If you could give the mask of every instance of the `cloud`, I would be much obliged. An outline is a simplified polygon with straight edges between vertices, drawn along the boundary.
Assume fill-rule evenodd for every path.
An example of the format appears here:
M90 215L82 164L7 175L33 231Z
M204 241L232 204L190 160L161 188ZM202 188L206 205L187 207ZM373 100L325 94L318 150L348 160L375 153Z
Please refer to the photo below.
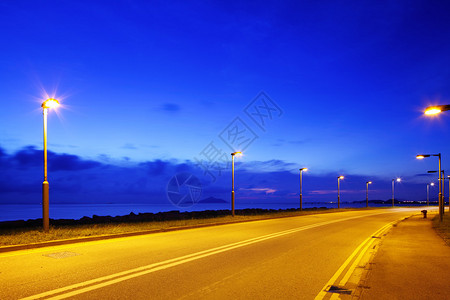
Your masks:
M313 190L309 192L310 194L315 195L324 195L335 194L338 192L335 190Z
M307 143L311 141L311 139L306 139L304 140L295 140L289 141L289 144L298 145L306 144Z
M141 163L140 166L142 166L147 169L148 174L155 176L163 175L165 173L166 169L170 163L166 161L163 161L159 159L158 159L154 161L150 161L143 163Z
M173 103L166 103L162 105L161 109L167 112L168 112L172 113L180 111L181 107L177 104Z
M57 154L51 151L48 151L48 165L49 171L60 171L79 170L88 169L100 166L102 164L96 161L88 160L84 160L77 156L68 154ZM12 162L16 164L19 168L24 169L30 168L39 167L43 166L43 150L38 150L33 146L27 146L17 152L9 158Z
M240 188L239 190L247 191L260 192L264 192L266 194L272 194L276 192L277 190L269 188Z
M209 170L214 173L215 179L192 161L165 160L159 159L137 163L129 161L124 165L123 160L117 160L107 157L99 157L93 161L74 154L49 152L49 180L52 191L52 201L56 203L79 202L88 203L168 203L167 186L170 179L178 173L187 172L197 177L203 186L202 194L204 198L213 197L226 200L230 198L231 167L220 171ZM235 172L236 199L242 203L252 203L285 202L297 203L299 194L299 176L295 164L278 160L243 162ZM17 203L39 203L41 198L42 174L42 150L38 150L31 146L27 146L9 155L1 146L0 148L0 203L12 202ZM341 183L341 201L358 201L365 200L365 182L369 179L374 181L369 190L369 200L386 200L391 198L391 182L389 178L379 178L362 175L348 174ZM334 201L337 195L336 173L317 174L309 171L303 178L303 198L305 202ZM426 177L413 177L396 185L396 199L421 200L427 195L423 193ZM413 182L414 178L420 183Z
M261 161L257 161L247 162L241 166L243 169L253 171L251 172L259 171L263 172L276 171L288 170L296 168L296 164L274 159L275 160Z
M127 143L125 144L120 148L123 149L134 150L138 148L134 145L130 143Z
M56 154L51 152L48 159L49 163L49 171L75 171L89 169L98 167L102 165L101 163L95 161L89 160L84 160L79 157L74 155L64 154Z
M311 140L312 139L299 140L295 140L287 141L283 139L278 139L275 141L277 142L271 145L275 147L280 147L285 145L287 143L293 145L302 145L310 142Z
M41 150L36 150L34 146L27 146L20 150L13 155L12 160L20 166L18 167L25 168L32 167L42 165L43 163L43 151Z

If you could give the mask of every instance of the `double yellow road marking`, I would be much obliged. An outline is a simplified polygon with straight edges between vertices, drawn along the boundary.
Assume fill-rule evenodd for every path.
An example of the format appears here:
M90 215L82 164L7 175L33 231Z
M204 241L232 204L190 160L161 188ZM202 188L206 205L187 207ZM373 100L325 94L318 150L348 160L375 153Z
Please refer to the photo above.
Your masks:
M372 245L376 238L380 236L392 226L397 220L386 225L379 229L370 236L359 245L340 267L336 272L326 284L315 298L315 300L321 300L325 298L329 293L330 287L335 286L342 288L346 285L350 277L357 267L371 245ZM340 295L337 293L333 293L329 299L337 299ZM338 283L338 278L342 277L340 281ZM344 273L347 269L347 271L344 275Z
M274 233L233 243L226 245L205 250L160 262L155 263L102 277L71 285L23 298L27 300L46 298L47 299L62 299L80 294L111 285L130 279L145 275L206 257L232 250L238 248L257 243L267 240L306 230L339 222L365 217L367 215L358 216L318 223Z

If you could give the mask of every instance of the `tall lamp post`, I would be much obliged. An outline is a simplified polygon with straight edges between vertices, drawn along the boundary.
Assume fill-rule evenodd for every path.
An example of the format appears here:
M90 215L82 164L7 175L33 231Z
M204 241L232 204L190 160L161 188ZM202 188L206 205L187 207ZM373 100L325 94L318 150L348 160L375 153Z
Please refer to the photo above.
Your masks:
M338 186L338 210L340 207L340 180L344 179L344 176L340 175L342 176L338 176L337 178Z
M441 170L441 174L442 182L441 186L442 204L442 213L445 214L445 171L443 170ZM439 171L428 171L428 173L436 173Z
M394 196L394 190L395 182L399 182L402 180L399 178L395 178L397 179L392 179L392 207L394 207L394 201L395 197Z
M434 186L434 184L432 181L431 183L427 184L427 206L429 206L429 188L430 186Z
M44 232L49 232L49 184L47 176L47 121L48 109L52 108L56 108L59 104L58 100L50 98L43 102L41 106L43 109L43 144L44 150L43 148L44 166L44 179L42 187L42 197L43 219L43 226Z
M437 156L439 159L439 172L438 170L439 176L439 210L440 222L444 221L443 220L443 216L442 193L442 187L441 168L441 153L437 153L439 154L425 154L417 155L416 158L419 159L423 159L427 157L433 156Z
M232 208L231 206L232 211L232 215L234 218L235 214L235 199L234 182L234 159L236 155L238 156L242 155L242 152L233 152L232 154L231 152L232 160L232 187L231 198L231 202Z
M430 106L425 109L424 114L428 116L431 116L439 114L444 111L446 111L450 110L450 105L437 105L435 106ZM440 191L439 200L439 206L440 222L444 221L443 220L443 216L445 209L445 201ZM439 154L439 166L441 166L440 159L441 159L440 152ZM449 212L450 210L450 190L449 192ZM428 157L431 155L425 156L424 154L421 158ZM443 182L442 184L440 180L439 182L439 186L443 185ZM449 182L449 188L450 186L450 181ZM450 176L449 175L449 180L450 180ZM434 155L432 156L436 156L438 155ZM441 175L440 172L439 175ZM441 192L441 187L440 190Z
M302 211L302 173L308 170L307 168L301 168L299 169L300 183L300 197L299 195L300 199L300 211Z
M371 181L367 181L366 184L366 209L368 206L368 190L369 184L373 184L372 183Z

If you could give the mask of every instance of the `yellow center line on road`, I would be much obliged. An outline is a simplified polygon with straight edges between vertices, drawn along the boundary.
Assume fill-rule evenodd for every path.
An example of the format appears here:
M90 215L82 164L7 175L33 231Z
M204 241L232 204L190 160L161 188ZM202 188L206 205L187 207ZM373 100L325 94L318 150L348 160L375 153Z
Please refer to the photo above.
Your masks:
M350 277L353 273L366 252L376 239L373 238L380 235L385 231L392 227L399 220L388 223L376 231L360 244L345 261L331 278L325 285L315 298L315 300L321 300L325 298L328 294L329 289L343 273L352 262L346 273L339 283L339 287L344 287ZM334 292L329 299L339 299L339 294ZM359 256L355 259L354 259L357 254Z
M341 219L317 223L283 231L241 241L230 244L209 249L156 263L109 275L90 280L49 291L24 298L21 300L31 300L44 298L51 299L61 299L87 292L134 278L182 264L238 248L278 237L334 223L386 213L381 212L376 214L350 217Z

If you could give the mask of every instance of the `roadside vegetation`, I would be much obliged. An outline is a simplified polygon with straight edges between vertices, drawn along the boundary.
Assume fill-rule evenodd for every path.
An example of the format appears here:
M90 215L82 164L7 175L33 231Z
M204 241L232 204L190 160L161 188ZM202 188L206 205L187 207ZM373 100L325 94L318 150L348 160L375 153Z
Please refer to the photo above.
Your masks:
M113 235L137 232L145 232L170 230L194 226L224 224L238 222L252 221L257 220L315 214L322 213L329 213L341 211L356 210L359 209L309 209L301 211L297 210L266 210L260 213L241 214L238 210L235 217L228 215L209 218L197 218L178 220L152 221L144 222L118 222L94 224L58 225L51 225L48 233L43 232L41 226L18 228L4 228L0 229L0 246L28 244L57 240L81 238L106 235Z
M438 234L442 237L448 246L450 246L450 213L446 210L443 218L443 222L439 222L439 214L435 214L437 215L433 218L433 226Z

